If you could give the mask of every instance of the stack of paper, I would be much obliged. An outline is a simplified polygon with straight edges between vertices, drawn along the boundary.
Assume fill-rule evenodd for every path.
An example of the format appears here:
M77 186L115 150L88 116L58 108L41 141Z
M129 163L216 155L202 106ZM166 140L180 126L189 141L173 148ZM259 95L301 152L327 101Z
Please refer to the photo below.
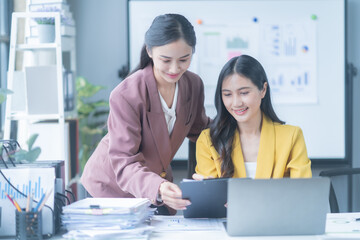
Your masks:
M150 204L149 200L144 198L88 198L69 205L63 208L62 222L64 227L69 231L63 236L66 238L98 238L114 236L121 238L142 238L146 239L151 232L152 227L148 226L145 222L153 215L153 211L149 208Z

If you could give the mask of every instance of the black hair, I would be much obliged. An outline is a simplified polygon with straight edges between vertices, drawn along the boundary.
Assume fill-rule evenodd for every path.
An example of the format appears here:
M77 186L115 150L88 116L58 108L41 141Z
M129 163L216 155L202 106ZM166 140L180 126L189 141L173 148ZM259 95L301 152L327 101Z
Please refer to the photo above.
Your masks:
M220 156L221 160L221 169L222 177L232 177L234 173L234 165L231 158L233 140L237 126L237 122L227 110L222 99L222 85L224 80L230 75L237 74L245 77L251 80L254 85L260 90L262 90L267 82L267 90L265 95L261 102L260 108L262 112L274 122L277 122L281 124L286 124L278 118L272 106L270 92L270 88L265 71L260 63L253 57L246 55L241 55L241 56L230 59L224 66L221 71L219 76L215 93L215 105L217 112L217 114L210 126L210 136L213 144Z
M157 46L162 46L176 41L182 38L192 49L194 54L195 51L196 39L195 31L191 23L183 16L179 14L165 14L156 17L153 21L150 27L147 31L145 35L145 41L141 51L140 58L140 63L129 75L135 72L140 69L144 69L149 63L153 63L147 52L147 49L151 51L152 47Z

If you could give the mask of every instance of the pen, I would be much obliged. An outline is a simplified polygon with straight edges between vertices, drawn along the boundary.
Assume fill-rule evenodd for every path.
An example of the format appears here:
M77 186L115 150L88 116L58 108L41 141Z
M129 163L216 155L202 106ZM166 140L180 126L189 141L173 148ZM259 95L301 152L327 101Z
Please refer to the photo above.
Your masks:
M40 212L41 210L44 206L50 195L52 191L52 188L46 195L40 206L37 210Z
M30 198L29 207L29 211L31 212L33 208L32 209L33 199L33 194L30 194Z
M28 194L27 199L26 212L29 212L30 202L30 194Z
M23 212L22 211L19 205L14 198L13 201L16 207L19 212Z
M41 204L45 196L45 194L43 194L41 198L36 206L37 207L35 207L33 212L37 212L37 211Z
M11 202L14 206L15 206L15 205L11 197L5 192L5 194L7 197Z
M21 211L21 209L15 200L5 192L5 194L7 197L16 208L20 213Z

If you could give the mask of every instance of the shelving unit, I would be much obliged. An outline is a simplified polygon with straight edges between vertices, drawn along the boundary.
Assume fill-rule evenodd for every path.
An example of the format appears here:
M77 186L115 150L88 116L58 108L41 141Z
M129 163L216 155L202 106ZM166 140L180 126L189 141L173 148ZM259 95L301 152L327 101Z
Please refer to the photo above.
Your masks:
M70 178L69 173L70 161L68 153L69 151L66 142L66 138L65 119L76 118L76 109L68 112L64 111L64 99L63 52L70 52L70 70L74 75L76 70L75 47L75 40L74 36L66 37L61 37L61 17L59 12L17 12L12 14L12 19L10 43L9 63L7 88L13 90L14 94L9 95L6 102L4 134L4 139L10 139L12 132L11 126L12 121L16 121L25 129L17 139L21 146L25 149L27 140L30 136L30 128L34 123L54 121L58 123L56 136L60 139L49 139L48 144L57 144L59 155L54 159L39 159L42 160L64 160L65 174L65 183L67 184ZM50 86L55 88L47 89L43 89L42 86L36 86L36 88L28 86L28 80L25 69L16 70L16 52L22 52L55 51L56 64L44 67L50 67L52 66L56 68L56 79L48 79L54 81L56 86ZM28 21L34 18L55 18L55 39L54 43L32 43L18 44L18 25L19 19L25 19ZM37 95L41 96L45 92L56 88L55 95L43 100L43 105L36 107L38 112L36 113L29 111L29 95ZM25 96L21 96L21 94L14 91L14 79L19 73L23 78L24 87L18 86L17 88L25 89L24 92ZM20 110L13 106L13 101L22 102L25 106ZM42 107L45 109L51 103L57 102L50 112L47 110L42 111ZM29 94L29 88L33 91ZM44 146L39 146L43 150ZM73 82L73 89L75 88Z

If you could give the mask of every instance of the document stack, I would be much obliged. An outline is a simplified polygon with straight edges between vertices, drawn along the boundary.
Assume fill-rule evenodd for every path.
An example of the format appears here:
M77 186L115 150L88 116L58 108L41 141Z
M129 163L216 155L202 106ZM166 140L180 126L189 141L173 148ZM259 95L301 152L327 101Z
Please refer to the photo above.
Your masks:
M150 208L150 203L148 199L142 198L88 198L83 200L78 201L63 208L62 223L68 232L63 237L72 239L91 238L96 239L113 238L140 239L148 239L149 236L153 227L149 226L146 222L153 214Z

